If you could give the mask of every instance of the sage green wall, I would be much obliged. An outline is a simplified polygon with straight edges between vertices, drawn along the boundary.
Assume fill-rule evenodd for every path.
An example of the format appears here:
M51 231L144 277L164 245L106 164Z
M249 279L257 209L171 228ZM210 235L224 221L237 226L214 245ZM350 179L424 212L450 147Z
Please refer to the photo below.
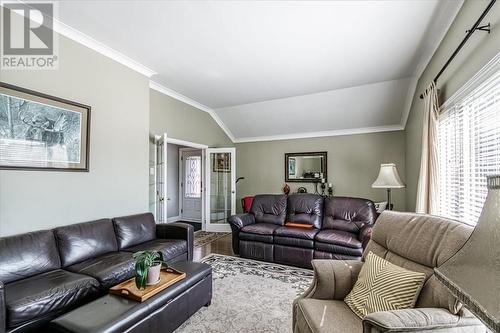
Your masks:
M465 36L465 31L471 27L487 6L489 0L464 1L465 2L440 45L419 80L409 116L405 129L406 137L406 181L407 185L406 194L406 206L409 211L415 211L416 195L420 165L421 151L422 119L423 102L419 97L447 60ZM441 103L451 96L500 51L500 4L495 4L482 23L490 22L492 26L491 34L476 31L459 54L439 79L437 85L440 90L440 99Z
M230 139L208 113L152 89L150 89L150 133L153 135L160 135L166 132L169 137L173 138L207 145L211 147L233 147L234 145Z
M149 80L136 72L100 54L60 35L59 40L59 70L46 70L0 71L1 81L92 106L90 140L90 172L68 172L0 170L0 235L2 236L86 221L99 218L143 212L148 210L148 142L149 120Z
M328 137L246 143L236 144L237 164L237 176L246 178L237 184L237 198L262 193L280 193L284 183L284 154L291 152L328 151L328 182L332 182L335 190L335 195L363 197L376 201L385 201L386 197L385 190L371 188L371 184L376 179L381 163L395 162L403 181L405 177L405 136L403 131ZM405 210L405 190L393 190L393 201L397 210ZM309 192L314 192L313 184L307 183L289 183L293 193L299 186L305 186Z

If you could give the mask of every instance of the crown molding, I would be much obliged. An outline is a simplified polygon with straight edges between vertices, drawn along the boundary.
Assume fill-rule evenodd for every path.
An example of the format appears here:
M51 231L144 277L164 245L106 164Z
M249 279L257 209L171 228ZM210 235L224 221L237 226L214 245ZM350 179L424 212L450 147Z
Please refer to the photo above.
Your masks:
M81 32L55 19L54 20L54 30L60 34L93 50L135 71L149 78L158 73L155 72L155 71L123 54L120 52L104 44Z
M150 80L149 86L150 88L182 102L192 106L202 111L207 112L230 139L234 144L235 140L235 137L229 129L225 124L220 118L214 110L186 96L181 94L154 81Z
M431 22L423 38L424 43L421 45L422 53L415 63L415 67L406 98L405 107L402 113L401 122L401 127L405 128L411 109L417 88L418 82L447 33L463 5L465 1L463 0L459 0L457 1L443 1L433 17Z
M373 133L395 131L400 131L405 129L400 123L395 125L380 126L372 127L358 128L337 130L325 131L310 132L287 134L271 136L248 137L236 138L235 143L242 143L257 142L268 141L289 140L296 139L315 138L322 137L339 136L352 135Z
M53 21L53 30L60 34L101 54L133 70L149 78L158 73L139 62L138 62L118 51L100 42L80 31L62 22L57 17L52 17ZM23 0L16 0L17 2L30 7L30 3Z

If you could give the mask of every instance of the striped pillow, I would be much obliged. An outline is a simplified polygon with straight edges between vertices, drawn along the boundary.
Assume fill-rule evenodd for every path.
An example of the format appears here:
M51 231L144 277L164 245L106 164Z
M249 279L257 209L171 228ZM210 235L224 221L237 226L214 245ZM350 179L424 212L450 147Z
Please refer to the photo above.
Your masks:
M424 273L415 272L399 267L376 255L369 251L358 278L352 290L344 300L354 313L361 318L369 314L374 312L413 308L426 277Z

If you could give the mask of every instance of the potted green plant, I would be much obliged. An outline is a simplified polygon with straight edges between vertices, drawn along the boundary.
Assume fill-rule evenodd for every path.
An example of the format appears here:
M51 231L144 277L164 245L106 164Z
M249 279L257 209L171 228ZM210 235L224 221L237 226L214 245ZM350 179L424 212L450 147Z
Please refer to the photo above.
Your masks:
M166 264L163 259L163 255L160 251L152 250L148 250L144 251L140 251L133 254L133 258L136 260L135 269L135 282L138 289L144 288L148 285L152 285L157 284L160 280L160 273L162 265Z

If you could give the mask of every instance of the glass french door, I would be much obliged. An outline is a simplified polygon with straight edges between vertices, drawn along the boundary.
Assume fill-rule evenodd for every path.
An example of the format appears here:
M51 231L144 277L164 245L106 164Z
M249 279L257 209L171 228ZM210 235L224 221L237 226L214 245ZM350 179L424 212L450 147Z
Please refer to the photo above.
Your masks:
M213 232L230 232L230 227L227 222L227 218L236 213L236 152L235 148L208 148L206 151L206 183L206 199L205 230Z
M167 194L167 137L165 133L164 135L155 137L155 190L154 212L156 223L167 223L167 206L166 202Z

